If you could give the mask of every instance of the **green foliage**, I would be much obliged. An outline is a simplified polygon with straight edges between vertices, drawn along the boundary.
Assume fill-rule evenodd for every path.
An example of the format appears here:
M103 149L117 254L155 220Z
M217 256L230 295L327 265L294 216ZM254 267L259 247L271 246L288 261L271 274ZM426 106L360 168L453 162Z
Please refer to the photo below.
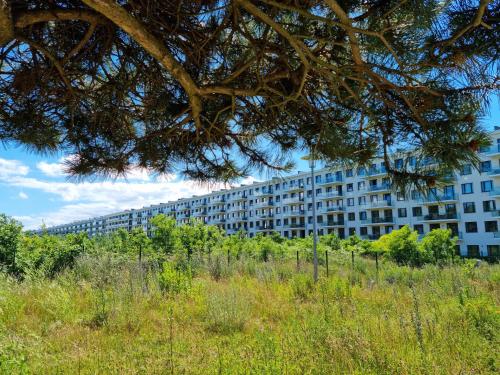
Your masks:
M387 253L387 255L397 263L401 265L420 266L428 261L429 258L427 254L424 254L418 244L418 232L411 230L407 225L402 228L397 230L393 230L390 234L383 235L377 242L375 248L383 252Z
M187 292L191 288L192 276L190 269L185 270L176 269L172 263L166 262L163 265L163 269L159 276L159 284L161 289L164 293L171 294L178 294L183 292Z
M18 271L16 265L16 254L18 250L19 242L21 238L22 228L21 224L3 214L0 214L0 269L5 268L10 273L15 273Z
M151 223L154 227L154 234L152 242L153 246L157 252L160 252L166 254L173 254L179 246L179 239L177 234L178 230L175 219L164 215L158 215L151 219Z
M431 260L437 263L442 264L451 261L455 253L456 249L457 238L452 236L451 230L439 229L435 229L425 235L419 245L424 258L429 261Z
M41 236L23 236L20 241L19 248L16 259L16 267L24 274L37 274L49 277L53 277L58 273L69 267L72 267L77 257L84 251L83 242L83 237L79 235L69 235L65 237L58 237L45 234Z

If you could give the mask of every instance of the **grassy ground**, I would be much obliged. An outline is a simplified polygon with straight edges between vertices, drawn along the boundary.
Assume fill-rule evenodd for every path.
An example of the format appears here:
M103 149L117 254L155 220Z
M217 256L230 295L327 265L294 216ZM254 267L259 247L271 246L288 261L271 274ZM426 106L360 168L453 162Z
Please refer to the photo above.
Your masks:
M8 374L27 373L44 374L378 374L494 374L499 370L500 288L500 266L482 264L478 269L464 263L442 269L434 267L412 270L383 262L378 278L373 261L358 259L353 270L348 255L331 256L330 277L326 278L323 267L321 281L316 286L311 282L309 266L297 272L294 263L235 261L229 268L224 263L201 267L190 283L183 284L180 292L162 293L156 273L141 271L135 262L104 259L82 259L76 268L52 281L32 278L21 283L0 276L0 372Z

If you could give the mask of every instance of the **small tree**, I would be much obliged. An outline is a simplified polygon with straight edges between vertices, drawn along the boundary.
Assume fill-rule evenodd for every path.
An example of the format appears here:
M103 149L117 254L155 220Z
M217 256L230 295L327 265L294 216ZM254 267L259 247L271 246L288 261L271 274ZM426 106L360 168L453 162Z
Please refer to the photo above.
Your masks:
M394 230L389 234L384 235L377 241L379 246L382 244L381 250L385 250L390 257L396 262L401 265L420 266L425 262L425 258L421 252L418 243L418 233L410 229L408 225L405 225L404 227L398 230Z
M22 225L15 220L3 214L0 214L0 268L5 268L10 273L17 273L16 262L16 255L22 234Z
M162 214L158 215L151 219L151 223L154 228L154 235L152 241L153 246L156 251L169 255L174 253L179 246L179 231L175 219Z
M450 229L436 229L426 234L419 245L421 250L420 251L427 260L442 264L451 260L455 251L457 241L457 237L453 237Z

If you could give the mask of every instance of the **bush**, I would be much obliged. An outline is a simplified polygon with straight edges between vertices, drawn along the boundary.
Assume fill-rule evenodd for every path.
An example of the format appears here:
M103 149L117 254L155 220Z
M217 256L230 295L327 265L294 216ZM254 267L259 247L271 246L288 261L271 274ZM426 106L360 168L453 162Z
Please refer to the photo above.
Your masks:
M423 252L418 243L418 236L417 232L412 230L407 225L398 230L394 230L389 234L384 235L377 241L375 247L383 252L387 253L390 258L400 265L421 266L429 260Z
M4 268L11 274L17 273L16 260L16 254L18 250L19 242L21 238L22 228L21 224L13 219L6 216L7 215L0 214L0 268Z
M428 233L422 240L420 244L420 250L426 260L435 262L441 264L448 262L453 258L455 252L457 239L453 237L450 230L440 229L435 229Z
M177 294L183 292L187 292L191 287L192 277L190 269L183 271L175 268L172 263L166 262L163 265L163 269L159 276L159 282L160 288L164 293L171 294Z

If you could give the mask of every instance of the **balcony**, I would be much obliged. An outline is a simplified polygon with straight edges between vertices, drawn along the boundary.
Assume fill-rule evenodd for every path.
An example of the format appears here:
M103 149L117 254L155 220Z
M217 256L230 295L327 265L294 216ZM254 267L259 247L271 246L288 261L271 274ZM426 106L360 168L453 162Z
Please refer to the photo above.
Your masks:
M231 199L234 201L243 201L248 199L248 195L247 194L244 194L240 195L236 195Z
M266 214L262 214L258 215L260 219L272 219L274 216L274 214L270 213L264 213Z
M361 220L361 223L365 225L371 225L390 224L394 224L394 217L372 217L372 218Z
M323 223L323 226L331 227L338 226L343 226L345 225L345 221L343 220L339 220L335 221L333 220L329 220L325 223ZM319 223L317 224L322 225L322 223Z
M321 212L325 213L329 214L327 213L341 212L345 211L345 208L341 206L330 206L322 209Z
M267 225L268 226L257 226L254 228L258 231L270 231L274 230L274 226L272 224L271 226Z
M457 201L457 195L455 194L448 194L437 196L439 195L431 195L427 196L429 197L424 197L419 199L419 202L425 204L435 204L453 202Z
M343 196L343 193L338 191L333 191L329 192L316 195L318 199L324 200L338 198Z
M303 190L305 187L306 186L302 183L293 183L288 185L288 191L290 191L290 192Z
M500 155L500 144L496 144L498 145L492 145L489 147L481 149L480 152L481 153L485 155L492 156L496 156Z
M420 221L458 221L460 216L456 213L446 213L444 214L429 214L422 217L420 217Z
M496 198L500 197L500 188L497 188L489 192L489 195Z
M498 169L494 169L489 172L488 175L492 177L500 177L500 168L496 168Z
M342 176L330 176L332 177L328 177L316 183L316 185L326 186L331 185L340 184L344 181L343 180Z
M257 197L263 197L272 196L273 194L273 190L267 189L266 190L262 190L257 192L255 192L254 196Z
M385 175L387 174L387 172L385 168L370 168L366 173L365 177L373 177Z
M267 200L263 202L256 202L254 206L256 208L262 208L273 207L274 205L275 204L271 201Z
M298 196L294 197L284 198L282 201L282 203L287 205L292 204L296 204L304 202L304 197L301 197Z
M389 208L393 206L393 204L391 200L381 200L379 201L375 201L369 202L369 207L368 205L367 209L374 209Z
M305 223L292 223L284 225L284 228L297 229L303 229L305 227Z
M378 192L387 191L391 191L391 185L389 184L384 184L380 185L372 185L368 187L368 191L371 192Z
M305 210L295 210L291 211L288 211L283 213L283 216L305 216Z

